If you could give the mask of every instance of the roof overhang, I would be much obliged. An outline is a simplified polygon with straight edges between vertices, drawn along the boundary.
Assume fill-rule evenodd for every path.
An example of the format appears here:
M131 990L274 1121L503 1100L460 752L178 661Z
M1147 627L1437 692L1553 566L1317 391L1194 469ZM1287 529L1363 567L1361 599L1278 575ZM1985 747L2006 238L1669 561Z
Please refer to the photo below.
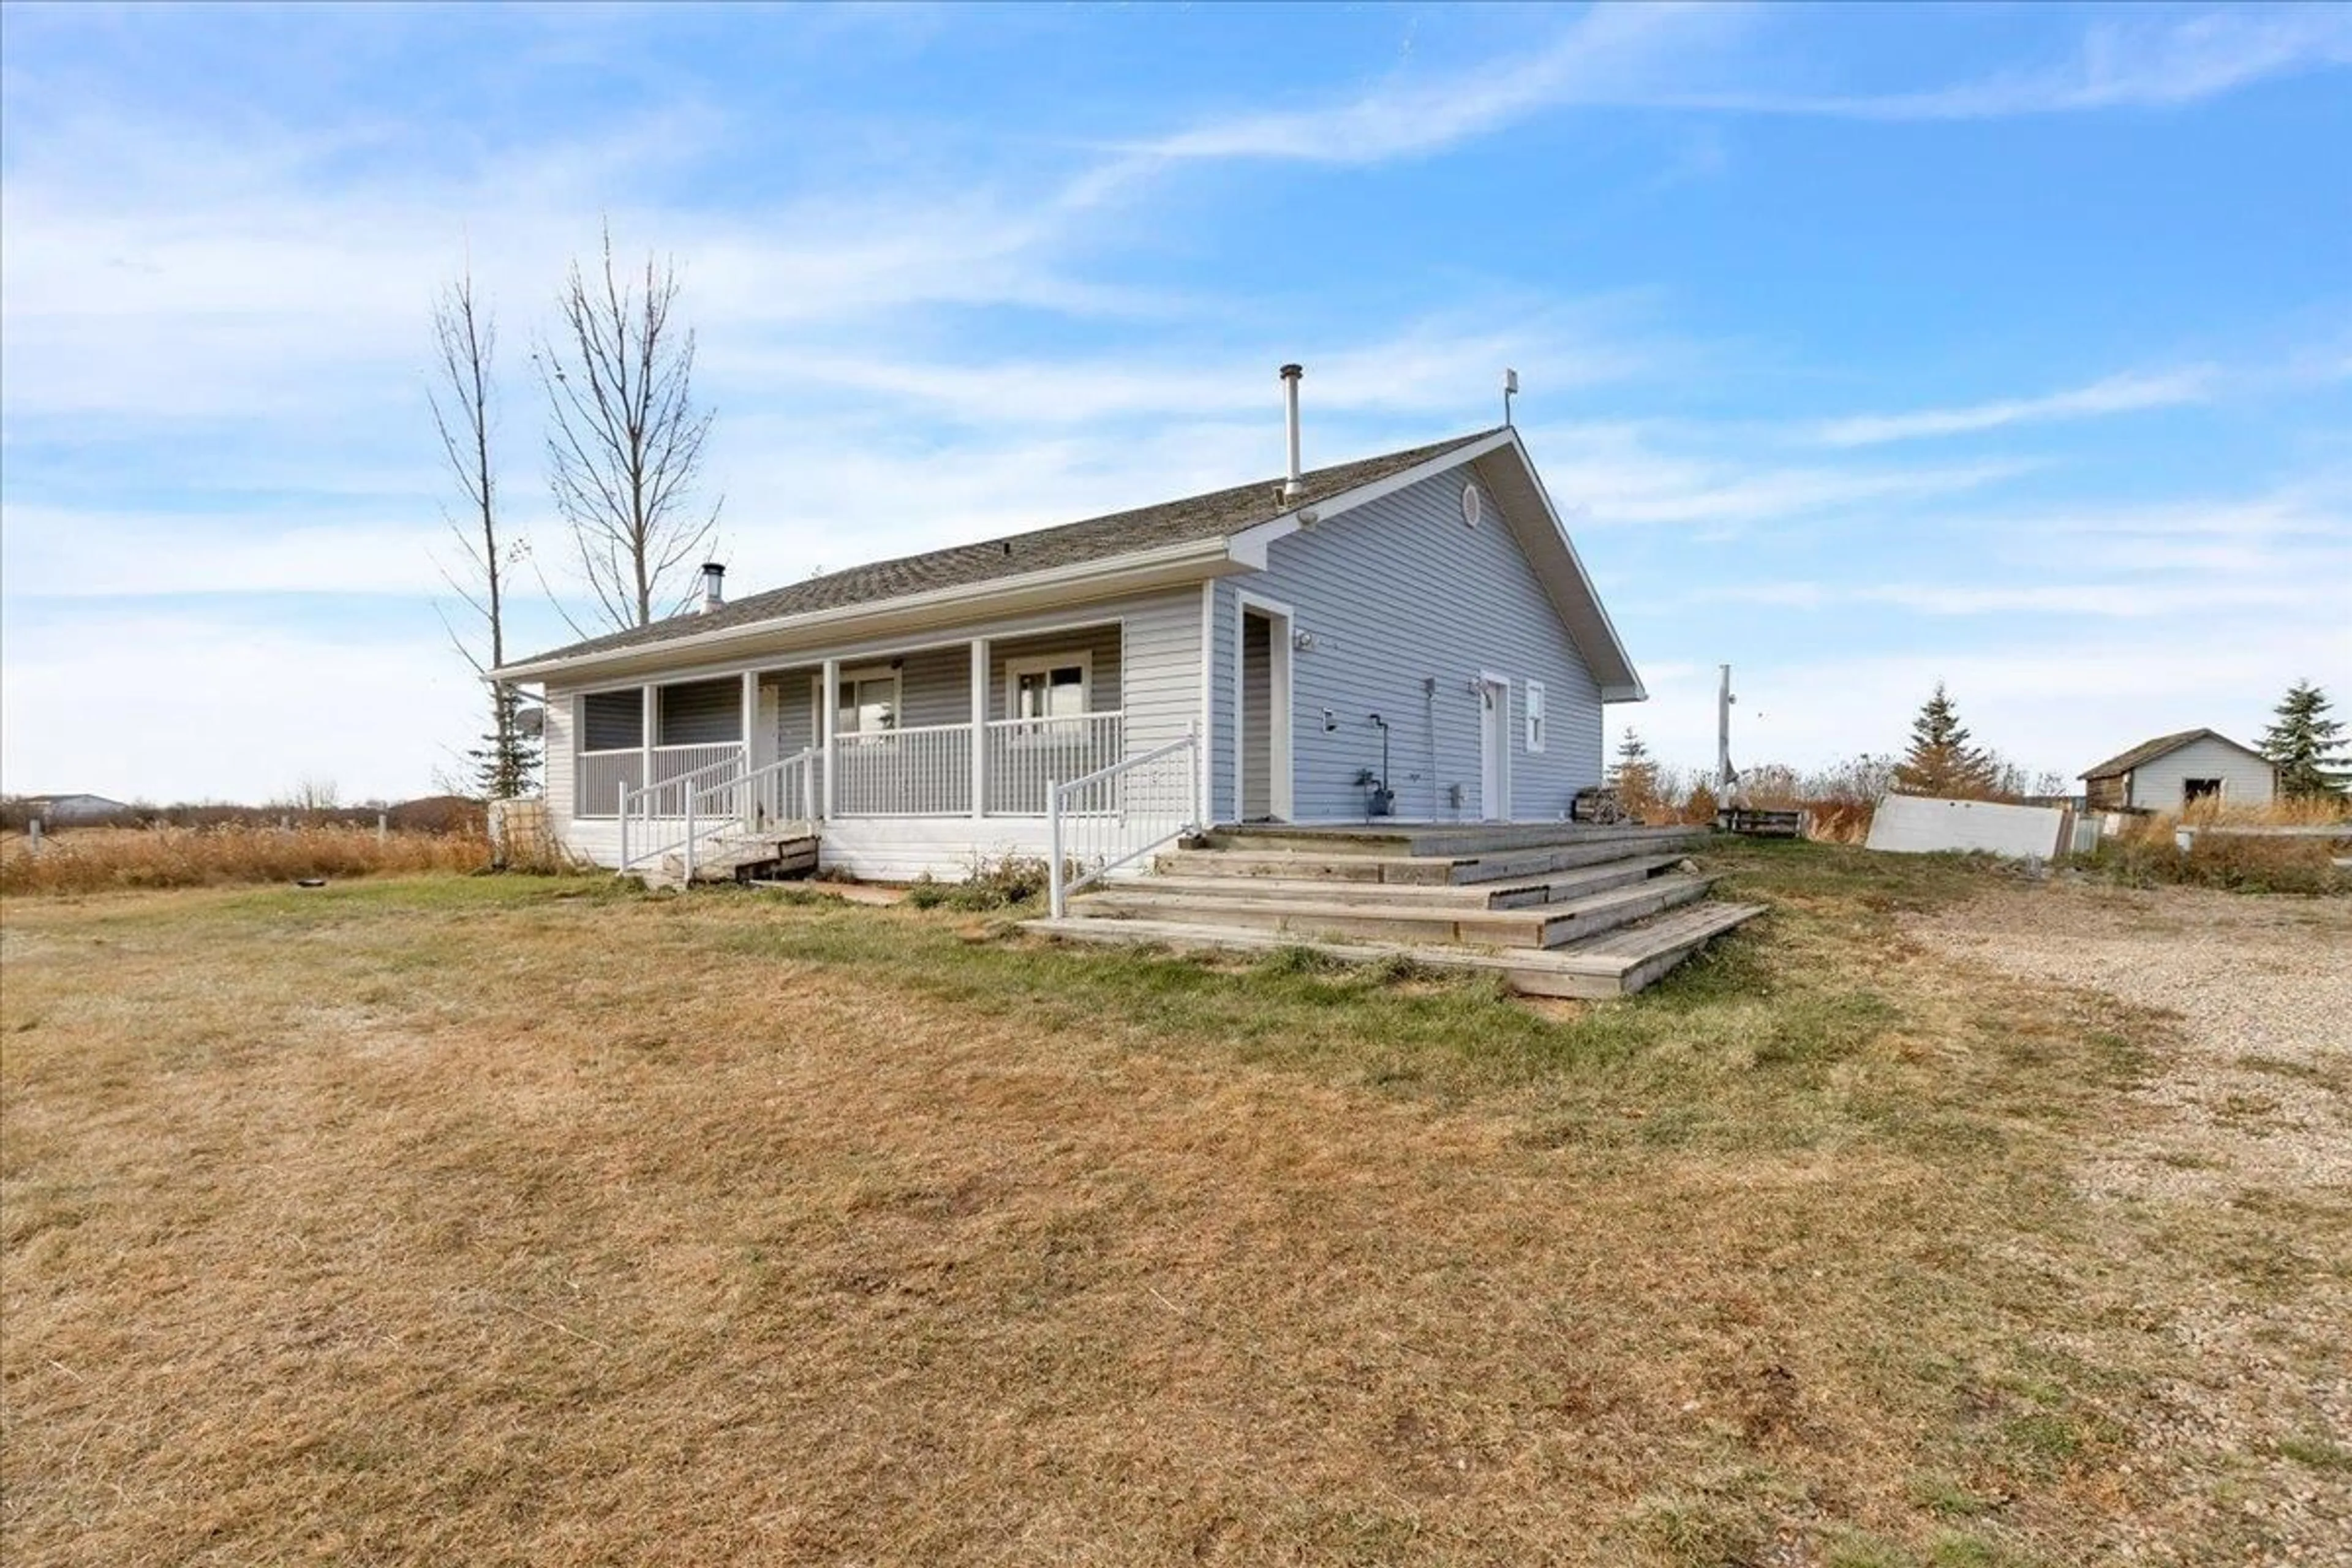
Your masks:
M1647 700L1644 687L1517 430L1508 427L1448 450L1415 467L1277 517L1232 537L1234 560L1247 568L1265 569L1268 547L1276 541L1456 468L1474 465L1501 504L1501 510L1594 677L1603 703Z
M486 678L504 682L540 681L553 678L602 679L729 658L812 650L840 643L926 630L1201 581L1243 570L1231 559L1226 538L1219 536L1018 575L728 626L705 634L688 632L656 641L570 656L525 661L492 669Z

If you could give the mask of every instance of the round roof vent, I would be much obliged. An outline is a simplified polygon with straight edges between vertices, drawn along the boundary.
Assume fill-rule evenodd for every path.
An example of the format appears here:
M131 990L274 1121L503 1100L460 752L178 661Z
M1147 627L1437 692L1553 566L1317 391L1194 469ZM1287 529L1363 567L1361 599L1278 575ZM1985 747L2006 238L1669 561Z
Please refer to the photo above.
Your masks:
M1465 525L1474 528L1477 527L1482 520L1484 508L1482 492L1475 481L1465 483L1461 497L1461 511Z

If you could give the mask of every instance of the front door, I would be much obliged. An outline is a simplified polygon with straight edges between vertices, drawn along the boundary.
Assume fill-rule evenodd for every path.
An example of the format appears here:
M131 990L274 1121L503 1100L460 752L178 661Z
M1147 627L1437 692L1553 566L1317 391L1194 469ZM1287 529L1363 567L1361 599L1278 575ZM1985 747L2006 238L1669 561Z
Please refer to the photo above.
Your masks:
M1289 820L1293 812L1290 719L1290 684L1291 618L1286 610L1262 603L1246 603L1240 618L1237 791L1242 821Z
M1489 675L1480 679L1481 817L1488 821L1509 821L1509 731L1510 689L1507 679Z

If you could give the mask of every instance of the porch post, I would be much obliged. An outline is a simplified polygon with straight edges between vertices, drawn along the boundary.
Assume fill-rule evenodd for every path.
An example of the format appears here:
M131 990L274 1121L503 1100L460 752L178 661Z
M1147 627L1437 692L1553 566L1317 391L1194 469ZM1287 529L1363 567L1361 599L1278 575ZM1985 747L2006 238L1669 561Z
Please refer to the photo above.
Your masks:
M836 777L837 770L835 750L840 666L838 658L826 658L822 665L821 736L822 742L822 816L829 822L835 815Z
M648 682L642 689L641 747L642 786L651 792L655 784L654 752L657 737L658 710L658 687ZM657 808L657 803L649 792L647 797L650 816Z
M760 679L756 670L748 668L742 673L740 742L739 777L746 779L764 763L755 746ZM761 826L749 783L738 785L736 805L741 830L749 834Z
M976 820L985 816L985 796L988 775L987 750L989 732L986 727L991 708L989 700L990 642L984 638L975 638L971 642L971 815Z

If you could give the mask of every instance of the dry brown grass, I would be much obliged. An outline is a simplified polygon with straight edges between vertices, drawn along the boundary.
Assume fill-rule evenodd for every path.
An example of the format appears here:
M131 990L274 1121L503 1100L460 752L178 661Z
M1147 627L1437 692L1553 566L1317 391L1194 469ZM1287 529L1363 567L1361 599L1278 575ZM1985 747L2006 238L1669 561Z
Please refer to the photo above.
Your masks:
M37 849L22 835L0 841L0 894L68 894L127 888L162 889L375 875L472 870L488 866L490 847L479 828L455 832L394 831L380 837L373 827L323 824L281 827L236 823L199 827L100 827L69 829L46 837Z
M2079 995L1964 976L1890 931L1884 911L1982 889L1972 872L1755 853L1740 874L1783 900L1769 928L1638 1005L1532 1011L1462 986L1038 948L968 917L723 895L629 898L563 884L442 880L280 892L186 892L11 903L5 926L5 1546L11 1563L1995 1563L2097 1560L2166 1499L2128 1461L2137 1390L2185 1356L2146 1329L2181 1267L2072 1196L2068 1162L2126 1106L2131 1060L2163 1027ZM2226 1518L2183 1552L2260 1543Z

